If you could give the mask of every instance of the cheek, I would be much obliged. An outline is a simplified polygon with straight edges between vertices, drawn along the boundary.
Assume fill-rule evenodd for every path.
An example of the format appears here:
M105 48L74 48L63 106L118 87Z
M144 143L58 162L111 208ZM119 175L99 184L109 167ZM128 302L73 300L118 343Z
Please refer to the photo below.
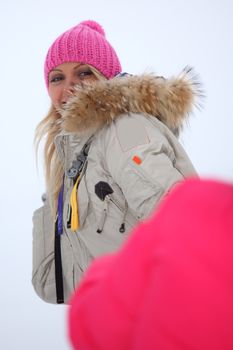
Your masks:
M60 106L62 95L61 94L61 89L57 88L59 87L50 86L48 90L49 96L54 107L56 108Z

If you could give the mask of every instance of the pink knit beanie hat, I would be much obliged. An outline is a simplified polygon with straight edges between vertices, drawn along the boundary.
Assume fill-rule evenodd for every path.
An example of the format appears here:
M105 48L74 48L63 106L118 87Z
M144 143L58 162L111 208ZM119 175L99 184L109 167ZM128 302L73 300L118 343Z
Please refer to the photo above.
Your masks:
M121 72L121 65L114 49L106 39L104 30L97 22L89 20L88 21L84 21L73 27L62 34L56 39L49 49L46 58L44 68L45 79L47 88L49 83L48 76L51 70L61 64L67 62L78 62L90 65L94 67L108 79L112 78L116 75Z

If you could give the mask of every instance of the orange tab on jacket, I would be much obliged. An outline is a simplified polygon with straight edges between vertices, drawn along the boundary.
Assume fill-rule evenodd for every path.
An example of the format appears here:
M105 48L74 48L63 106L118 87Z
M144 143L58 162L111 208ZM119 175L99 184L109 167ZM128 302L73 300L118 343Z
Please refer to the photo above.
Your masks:
M141 158L137 156L135 156L132 158L134 162L138 165L140 165L142 162Z

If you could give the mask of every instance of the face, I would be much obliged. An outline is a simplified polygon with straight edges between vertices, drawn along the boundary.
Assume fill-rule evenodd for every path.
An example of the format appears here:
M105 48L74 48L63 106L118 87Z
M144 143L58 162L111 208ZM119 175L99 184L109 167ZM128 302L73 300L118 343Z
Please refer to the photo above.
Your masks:
M52 103L55 108L62 108L66 103L70 96L71 97L74 92L74 85L81 84L87 82L92 82L97 80L97 78L87 65L82 64L78 63L73 63L67 62L69 63L64 63L56 67L50 72L49 77L49 85L48 90Z

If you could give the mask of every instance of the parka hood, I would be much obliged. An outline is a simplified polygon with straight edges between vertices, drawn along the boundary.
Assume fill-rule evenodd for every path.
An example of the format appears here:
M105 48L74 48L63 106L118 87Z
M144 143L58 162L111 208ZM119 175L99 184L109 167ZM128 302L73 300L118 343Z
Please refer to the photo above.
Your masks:
M139 76L129 76L117 77L110 80L102 80L91 84L80 86L76 86L74 94L67 103L64 109L59 111L62 116L60 120L62 130L73 133L94 133L105 125L109 124L126 113L140 113L153 116L157 118L176 134L178 134L189 114L193 109L194 105L198 105L197 98L202 95L201 88L193 69L186 67L179 76L167 79L150 74L146 74Z

